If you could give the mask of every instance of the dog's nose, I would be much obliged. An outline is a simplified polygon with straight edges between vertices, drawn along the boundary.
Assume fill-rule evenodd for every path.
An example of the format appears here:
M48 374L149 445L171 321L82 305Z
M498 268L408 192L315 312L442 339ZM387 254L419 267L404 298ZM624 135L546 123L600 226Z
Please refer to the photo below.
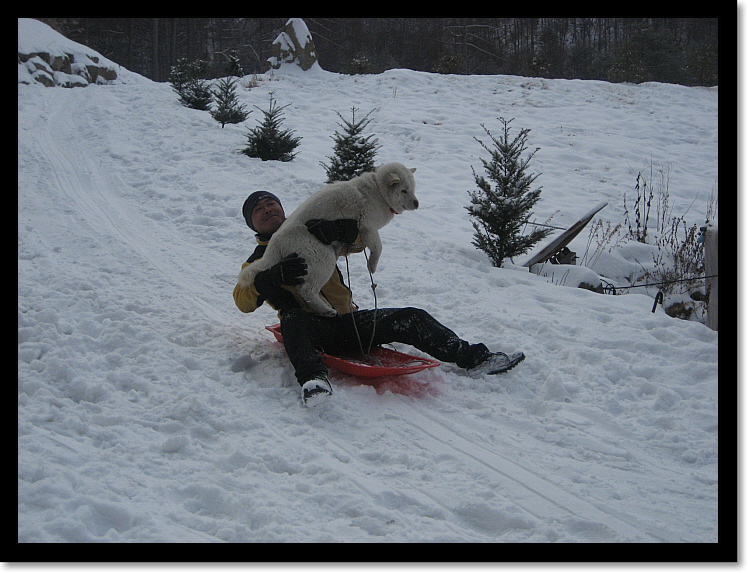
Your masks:
M413 210L418 209L419 205L419 203L417 199L414 199L413 202Z

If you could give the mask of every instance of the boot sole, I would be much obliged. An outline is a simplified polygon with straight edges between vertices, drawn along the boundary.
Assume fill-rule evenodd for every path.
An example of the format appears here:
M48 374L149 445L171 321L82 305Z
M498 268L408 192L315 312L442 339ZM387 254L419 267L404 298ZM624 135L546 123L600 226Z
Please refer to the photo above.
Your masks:
M323 391L316 392L311 394L305 398L302 399L302 402L305 407L315 407L321 404L331 397L332 393L323 390Z

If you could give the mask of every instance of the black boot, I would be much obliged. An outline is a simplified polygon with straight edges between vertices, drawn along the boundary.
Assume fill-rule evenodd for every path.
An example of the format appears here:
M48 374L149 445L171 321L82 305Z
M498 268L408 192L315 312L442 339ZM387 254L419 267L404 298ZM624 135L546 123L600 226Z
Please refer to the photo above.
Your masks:
M318 377L310 380L304 383L301 388L301 395L304 406L309 407L314 407L327 400L333 393L331 385L326 377Z
M521 352L517 352L510 355L500 352L492 353L483 361L472 368L468 368L468 372L471 377L478 377L486 374L491 375L504 373L515 367L525 359L525 355Z

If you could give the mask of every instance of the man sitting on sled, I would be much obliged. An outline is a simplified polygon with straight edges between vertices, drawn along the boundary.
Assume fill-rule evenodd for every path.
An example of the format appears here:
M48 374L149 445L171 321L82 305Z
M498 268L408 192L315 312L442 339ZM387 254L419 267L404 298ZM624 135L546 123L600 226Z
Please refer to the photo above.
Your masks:
M343 282L341 273L338 267L320 292L337 311L337 316L327 317L311 314L294 287L302 282L307 273L304 258L290 256L271 268L258 274L252 286L245 288L237 284L233 293L236 306L244 313L253 312L266 301L278 312L285 349L294 368L304 405L315 405L331 395L333 390L327 377L327 371L317 350L333 355L361 353L361 341L371 341L374 346L396 342L407 344L442 361L454 363L474 375L504 373L526 358L522 352L509 355L499 352L492 354L484 344L471 344L463 340L425 311L417 308L391 308L360 311L352 303L351 292ZM249 196L243 206L243 214L248 225L256 234L258 246L242 267L262 257L272 235L286 218L279 198L269 192L257 191ZM356 221L350 218L333 221L307 221L310 233L325 244L337 241L347 244L349 253L362 251Z

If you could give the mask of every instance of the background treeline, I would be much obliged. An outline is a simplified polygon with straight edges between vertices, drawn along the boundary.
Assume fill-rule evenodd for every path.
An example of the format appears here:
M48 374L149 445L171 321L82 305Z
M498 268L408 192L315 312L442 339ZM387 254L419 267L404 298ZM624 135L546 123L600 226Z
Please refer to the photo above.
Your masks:
M454 74L507 74L552 78L596 79L617 82L655 81L688 85L718 85L718 18L303 18L313 36L321 66L326 70L341 73L377 73L394 68ZM284 28L287 18L56 18L41 19L72 39L91 47L124 67L157 81L167 81L171 67L181 58L208 62L206 78L222 76L229 52L237 55L245 73L261 73L268 70L267 58L271 55L271 43Z

